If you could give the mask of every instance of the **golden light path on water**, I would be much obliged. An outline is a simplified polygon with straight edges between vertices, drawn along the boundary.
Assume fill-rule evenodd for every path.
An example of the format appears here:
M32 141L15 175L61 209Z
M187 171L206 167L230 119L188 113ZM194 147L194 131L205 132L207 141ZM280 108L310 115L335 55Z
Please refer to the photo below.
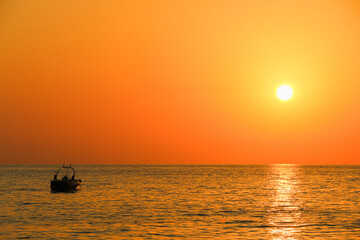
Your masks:
M303 210L303 205L302 201L299 197L299 192L298 188L299 182L298 173L299 169L297 165L271 165L270 170L270 177L269 181L272 191L268 208L268 225L273 227L268 227L269 235L274 239L300 239L297 237L301 236L301 226L306 225L301 218Z

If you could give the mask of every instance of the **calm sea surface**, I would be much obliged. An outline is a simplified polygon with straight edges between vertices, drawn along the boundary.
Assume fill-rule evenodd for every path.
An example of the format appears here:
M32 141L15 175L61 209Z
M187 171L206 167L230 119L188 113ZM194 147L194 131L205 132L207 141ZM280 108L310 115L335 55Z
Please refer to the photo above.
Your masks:
M163 166L81 165L75 166L79 177L83 180L83 189L75 193L50 193L50 182L58 166L0 166L0 239L174 239L178 238L195 239L354 239L360 239L360 166L313 166L291 165L210 166Z

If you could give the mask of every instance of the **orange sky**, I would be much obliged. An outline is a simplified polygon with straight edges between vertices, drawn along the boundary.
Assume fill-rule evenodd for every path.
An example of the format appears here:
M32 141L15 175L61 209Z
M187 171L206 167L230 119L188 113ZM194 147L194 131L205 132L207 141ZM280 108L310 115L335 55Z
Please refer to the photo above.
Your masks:
M8 164L79 163L126 164L242 164L292 163L313 164L360 164L360 5L357 0L309 0L167 1L115 1L6 0L0 3L0 163ZM276 88L285 84L291 86L294 92L293 99L282 101L276 97Z

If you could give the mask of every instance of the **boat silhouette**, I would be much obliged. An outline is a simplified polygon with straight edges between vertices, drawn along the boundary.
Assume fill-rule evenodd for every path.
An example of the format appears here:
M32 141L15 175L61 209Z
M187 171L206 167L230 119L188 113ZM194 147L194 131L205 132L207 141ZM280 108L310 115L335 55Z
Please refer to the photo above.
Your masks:
M80 187L82 182L81 179L75 179L75 175L76 173L74 168L72 168L71 164L67 167L64 163L63 166L59 168L54 176L53 180L51 180L51 185L50 185L52 193L53 192L73 192L79 190ZM71 178L69 178L66 173L61 179L58 178L59 174L63 169L70 169L74 172Z

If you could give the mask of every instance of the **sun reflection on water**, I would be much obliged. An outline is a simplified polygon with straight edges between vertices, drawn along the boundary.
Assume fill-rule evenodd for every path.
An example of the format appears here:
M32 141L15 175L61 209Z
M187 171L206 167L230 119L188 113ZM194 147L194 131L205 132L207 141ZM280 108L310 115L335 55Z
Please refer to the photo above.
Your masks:
M269 227L269 233L273 239L299 239L299 237L303 224L301 217L303 209L303 205L299 195L298 185L299 185L298 173L299 169L297 165L270 165L269 175L270 179L269 179L271 191L268 208L267 219Z

